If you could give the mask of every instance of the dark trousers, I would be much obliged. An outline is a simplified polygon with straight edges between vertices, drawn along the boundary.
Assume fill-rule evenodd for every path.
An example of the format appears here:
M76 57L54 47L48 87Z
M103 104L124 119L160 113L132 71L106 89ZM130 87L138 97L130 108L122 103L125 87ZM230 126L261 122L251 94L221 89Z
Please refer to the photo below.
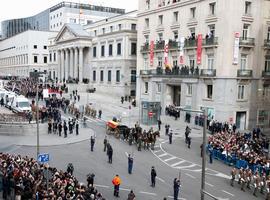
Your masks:
M132 164L128 164L128 173L131 174L132 174L132 170L133 166Z
M109 161L107 162L112 163L112 156L109 155L108 157Z
M178 200L179 189L174 189L174 200Z
M91 151L93 151L94 145L95 144L91 144Z
M151 186L154 187L155 187L155 181L156 183L155 177L151 177Z
M79 130L80 129L76 128L76 135L79 135Z
M104 144L104 153L106 150L107 144Z
M172 144L172 138L173 137L169 136L169 144Z
M119 197L119 189L120 185L115 185L114 188L114 196Z

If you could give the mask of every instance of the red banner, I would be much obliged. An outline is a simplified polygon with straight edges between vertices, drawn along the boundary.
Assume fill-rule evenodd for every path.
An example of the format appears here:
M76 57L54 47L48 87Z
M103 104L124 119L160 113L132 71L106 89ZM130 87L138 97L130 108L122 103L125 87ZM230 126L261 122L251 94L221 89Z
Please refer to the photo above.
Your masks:
M169 49L168 44L168 40L165 40L164 51L164 61L165 67L168 67L169 66L168 57L168 47Z
M201 63L202 48L202 34L200 34L198 35L197 44L197 64L200 65Z
M154 56L154 41L151 41L150 44L150 66L153 66Z

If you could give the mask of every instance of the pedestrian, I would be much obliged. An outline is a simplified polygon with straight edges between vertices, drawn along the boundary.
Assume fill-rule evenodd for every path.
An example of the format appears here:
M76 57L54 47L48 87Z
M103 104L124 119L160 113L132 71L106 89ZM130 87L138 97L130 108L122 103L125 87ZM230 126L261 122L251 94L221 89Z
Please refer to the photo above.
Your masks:
M138 138L138 142L137 140L138 144L137 143L138 146L138 151L141 151L142 143L142 139L140 135Z
M72 134L73 132L73 128L71 119L69 119L68 124L69 134Z
M91 151L93 152L95 141L95 139L92 135L90 139Z
M89 189L90 185L92 188L94 184L94 180L95 174L91 173L92 174L88 174L87 177L87 186Z
M158 128L160 132L161 129L161 125L162 123L160 119L158 119L157 123L158 121Z
M113 178L112 182L114 186L114 195L115 197L119 197L119 190L121 182L121 180L118 174Z
M169 133L169 131L170 125L166 124L165 127L165 135L168 135Z
M132 174L133 164L133 159L129 153L128 158L128 173L131 174Z
M103 110L99 110L99 114L98 118L101 119L102 111Z
M76 135L79 135L79 124L77 120L76 119L76 123L75 127L76 131Z
M179 179L175 178L173 183L174 195L174 200L178 200L178 196L179 192L181 186L180 181Z
M233 168L231 172L231 186L234 187L234 183L236 174L236 168Z
M108 162L108 163L112 164L113 148L112 147L108 142L107 148Z
M213 162L213 148L210 148L209 151L209 161L211 165Z
M69 174L73 175L74 168L72 163L69 163L67 167L67 173L71 173Z
M136 197L132 189L128 195L128 196L127 200L135 200L135 196Z
M78 103L80 100L80 95L77 95Z
M104 152L106 152L107 143L108 143L107 137L106 135L103 142L104 146Z
M155 169L154 166L152 166L151 171L151 186L154 187L155 187L156 178L157 174Z
M61 120L58 125L59 138L60 136L61 138L62 126Z
M66 124L66 121L64 121L64 138L68 137L67 136L67 132L68 128Z
M2 97L0 101L1 107L5 106L4 105L4 98Z
M201 144L200 147L200 154L202 158L203 156L203 144Z
M188 148L190 148L191 144L191 137L189 137L188 136L187 141Z
M171 128L169 135L169 144L172 144L172 140L173 132Z

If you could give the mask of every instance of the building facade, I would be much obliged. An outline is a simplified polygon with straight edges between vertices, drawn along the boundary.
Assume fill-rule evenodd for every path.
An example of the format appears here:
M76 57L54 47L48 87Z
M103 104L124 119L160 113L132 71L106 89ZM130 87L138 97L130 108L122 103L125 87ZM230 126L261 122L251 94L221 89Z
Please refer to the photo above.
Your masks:
M47 70L49 56L48 47L48 38L56 34L56 32L50 32L29 30L24 32L10 38L4 40L0 42L0 74L4 76L8 75L13 76L17 76L28 77L30 72L34 70L42 71Z
M258 126L268 129L270 124L270 72L269 65L270 45L269 41L270 29L270 1L264 0L241 0L237 1L231 0L222 1L210 0L197 1L186 0L182 1L144 0L139 0L138 27L138 39L137 74L140 81L137 82L137 101L160 102L162 111L169 105L174 105L180 108L198 110L207 109L209 122L212 119L224 122L236 123L238 128L245 129ZM196 114L192 114L192 122Z
M106 7L80 3L68 2L62 2L33 16L24 18L16 19L12 19L1 22L2 36L3 39L11 37L19 33L23 32L27 30L52 31L58 31L62 28L65 23L75 23L85 25L105 18L114 16L125 13L125 9Z
M63 27L55 38L50 38L49 53L51 59L49 59L49 72L57 69L58 81L79 82L87 83L90 87L96 88L97 92L117 96L135 96L136 82L136 64L137 42L136 11L132 12L99 21L83 27L78 24L67 24Z

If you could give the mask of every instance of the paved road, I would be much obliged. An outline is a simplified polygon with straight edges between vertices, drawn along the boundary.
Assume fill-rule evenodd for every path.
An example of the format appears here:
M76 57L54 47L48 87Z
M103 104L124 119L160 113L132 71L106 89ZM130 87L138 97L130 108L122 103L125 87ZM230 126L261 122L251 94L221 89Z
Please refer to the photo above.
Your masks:
M95 131L96 139L96 143L94 152L90 152L90 148L89 141L84 141L77 143L46 147L42 147L42 152L48 152L51 156L51 160L50 165L65 170L67 163L72 162L75 168L75 174L81 182L85 182L86 174L92 172L96 174L95 181L98 190L102 192L107 199L113 199L111 180L115 174L119 174L123 181L121 186L120 197L117 199L125 200L130 189L134 189L137 199L146 200L155 200L162 199L166 196L168 199L172 199L173 190L172 186L172 182L174 178L179 176L179 172L181 172L182 186L180 199L193 200L200 199L200 161L199 147L201 138L199 134L194 133L192 143L192 148L188 149L185 145L183 139L182 128L175 137L172 145L168 144L167 139L164 135L160 138L154 151L144 151L138 152L134 146L129 146L126 142L120 141L110 135L109 140L114 149L113 164L108 164L106 153L103 152L103 141L105 134L105 126L103 122L91 119L88 123L88 127ZM229 186L228 174L231 169L217 161L211 165L207 171L206 184L206 190L218 197L222 199L240 200L255 199L250 192L241 192L238 185L234 188ZM8 145L8 141L3 142L0 136L0 151L6 151L36 157L35 147ZM151 166L155 166L157 171L158 176L156 188L150 187L150 172ZM134 155L134 170L132 176L127 173L127 156L128 152ZM207 196L205 200L211 199ZM256 199L264 199L260 197Z

